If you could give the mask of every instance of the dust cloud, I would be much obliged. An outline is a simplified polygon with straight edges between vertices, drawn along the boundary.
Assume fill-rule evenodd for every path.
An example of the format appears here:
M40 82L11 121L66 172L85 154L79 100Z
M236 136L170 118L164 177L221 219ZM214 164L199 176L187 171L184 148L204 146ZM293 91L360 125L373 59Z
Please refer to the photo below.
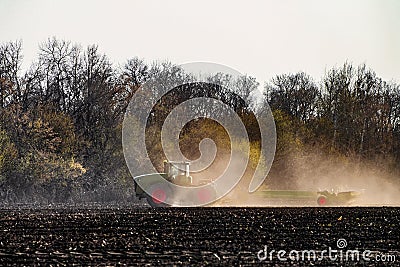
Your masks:
M357 157L349 157L326 155L315 152L300 155L291 155L284 158L286 159L277 159L272 168L270 173L262 186L254 193L248 193L248 186L252 176L252 171L248 168L238 185L229 194L212 205L215 206L317 206L317 192L326 190L334 193L353 191L360 194L349 203L343 204L345 206L400 206L400 173L393 171L392 167L394 162L388 159L377 159L373 161L362 160ZM274 190L311 192L315 192L316 196L308 199L284 198L276 198L272 199L265 196L264 191ZM210 173L220 173L225 168L226 158L211 168ZM284 170L282 165L278 162L284 162Z
M296 159L292 159L293 167L293 183L296 190L332 190L336 192L351 191L356 191L362 194L356 199L352 205L359 206L400 206L400 174L393 171L392 163L390 159L364 160L356 156L349 157L326 155L314 152L304 157L296 157Z

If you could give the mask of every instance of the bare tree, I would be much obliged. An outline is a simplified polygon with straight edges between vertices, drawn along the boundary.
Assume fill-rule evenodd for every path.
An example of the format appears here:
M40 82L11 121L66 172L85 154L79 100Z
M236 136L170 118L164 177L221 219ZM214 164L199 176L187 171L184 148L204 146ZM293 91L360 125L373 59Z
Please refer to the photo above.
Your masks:
M304 122L308 122L312 117L316 115L316 111L319 93L318 87L316 86L311 77L303 72L293 74L288 74L278 75L272 79L272 84L267 84L265 87L266 91L265 92L267 99L273 109L279 109L287 114Z
M6 43L0 46L0 108L3 108L12 102L18 102L21 97L21 86L20 73L23 56L22 55L22 42L20 41Z

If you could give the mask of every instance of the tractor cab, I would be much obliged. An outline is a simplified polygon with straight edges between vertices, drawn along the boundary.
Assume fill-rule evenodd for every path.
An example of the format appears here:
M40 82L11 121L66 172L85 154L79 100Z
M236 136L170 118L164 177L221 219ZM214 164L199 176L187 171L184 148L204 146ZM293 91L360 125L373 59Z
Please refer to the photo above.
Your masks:
M188 162L182 162L164 161L164 172L166 175L167 180L175 184L183 186L188 186L192 185L192 178L190 175L190 166L189 168L190 163Z

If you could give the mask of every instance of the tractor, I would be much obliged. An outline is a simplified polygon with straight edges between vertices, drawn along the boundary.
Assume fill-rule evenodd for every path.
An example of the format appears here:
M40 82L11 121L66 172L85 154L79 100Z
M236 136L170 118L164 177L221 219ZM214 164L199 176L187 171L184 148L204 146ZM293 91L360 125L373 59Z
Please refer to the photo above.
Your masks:
M164 161L164 172L160 173L146 174L134 177L134 185L136 196L140 199L145 198L151 207L185 206L186 205L202 206L210 204L217 198L217 191L212 181L193 179L190 173L190 163L183 161ZM315 203L315 200L319 206L344 205L349 205L362 193L358 191L347 191L337 192L325 190L315 191L289 190L274 190L262 189L256 191L255 195L267 200L282 203L302 203L306 202ZM181 187L187 187L196 188L188 196ZM210 183L210 186L201 187ZM172 184L178 186L171 186Z
M194 182L192 177L190 174L190 163L182 161L164 161L164 172L160 173L146 174L134 177L134 187L136 195L139 199L145 198L151 207L167 207L172 205L181 206L182 198L190 198L193 202L190 204L201 206L207 204L215 199L216 193L215 189L212 187L208 187L196 189L194 196L188 196L179 191L180 187L194 187L204 185L211 181L200 181ZM179 187L171 186L171 184L177 185Z

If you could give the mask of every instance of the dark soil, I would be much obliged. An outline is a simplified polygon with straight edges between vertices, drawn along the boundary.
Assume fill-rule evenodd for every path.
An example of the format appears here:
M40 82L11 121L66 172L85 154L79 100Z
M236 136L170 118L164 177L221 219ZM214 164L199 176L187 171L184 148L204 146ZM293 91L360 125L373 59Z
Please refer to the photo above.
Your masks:
M74 208L64 208L30 209L24 208L0 210L0 265L87 265L183 265L187 266L208 264L233 266L258 264L273 265L307 266L312 265L323 266L384 265L372 259L368 262L352 260L333 261L326 257L313 261L279 261L276 254L270 259L261 262L256 254L267 245L269 251L312 250L337 249L337 239L344 238L347 242L346 249L371 250L373 256L379 253L395 256L395 261L386 262L385 265L396 266L400 265L400 208L163 208L155 209L139 207L127 208L87 208L82 209Z

